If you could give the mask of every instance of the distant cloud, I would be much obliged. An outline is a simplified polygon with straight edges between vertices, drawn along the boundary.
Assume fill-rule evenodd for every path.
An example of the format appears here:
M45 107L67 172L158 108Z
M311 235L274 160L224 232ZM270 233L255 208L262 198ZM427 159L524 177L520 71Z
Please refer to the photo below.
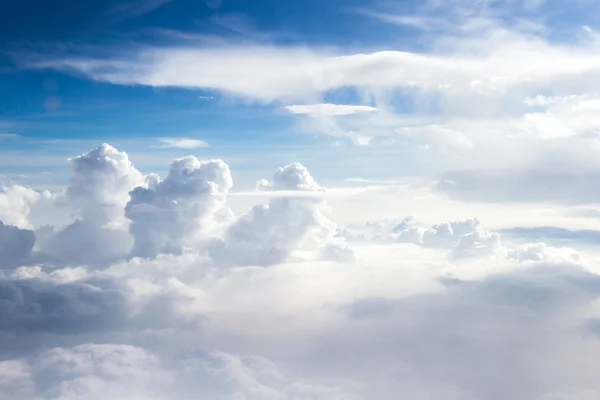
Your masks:
M294 114L305 114L311 116L339 116L378 111L377 108L369 106L355 105L347 105L324 103L323 104L297 105L285 106L284 108L288 111Z
M405 183L404 181L398 180L384 180L366 179L358 177L353 177L345 179L347 182L366 183L376 184L393 185L404 185Z
M204 141L196 139L184 138L171 138L169 137L165 138L161 138L157 139L161 144L153 147L160 148L171 148L190 149L210 147L209 144Z
M397 15L386 13L376 12L368 10L355 10L356 13L367 17L373 18L386 23L422 30L428 30L436 28L440 28L441 25L446 26L445 22L438 18L409 15Z
M21 135L12 133L0 133L0 140L5 139L16 139L21 137Z
M108 10L108 14L109 14L120 19L124 19L136 17L146 14L165 5L172 2L174 0L132 0L134 1L125 2L117 4Z

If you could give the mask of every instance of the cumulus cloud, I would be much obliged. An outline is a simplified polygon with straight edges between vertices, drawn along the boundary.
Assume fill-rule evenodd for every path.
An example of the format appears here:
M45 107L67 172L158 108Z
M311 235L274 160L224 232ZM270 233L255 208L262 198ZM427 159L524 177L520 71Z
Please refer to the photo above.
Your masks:
M226 200L234 183L228 166L220 160L201 161L192 156L173 161L166 177L139 174L121 151L103 146L79 158L67 190L48 195L51 213L61 203L73 206L75 220L60 226L37 225L48 218L31 218L40 193L16 188L4 205L18 211L21 225L0 224L0 255L14 262L0 269L0 396L18 400L96 399L185 400L192 398L265 400L344 399L396 399L401 392L411 399L494 400L569 399L600 392L594 365L600 353L597 324L597 302L600 296L599 262L593 254L536 241L532 232L519 242L501 244L499 232L484 228L478 218L461 219L449 214L448 222L428 223L411 218L382 220L342 227L334 221L321 186L304 166L296 163L277 169L271 181L263 180L270 193L252 193L251 199L264 198L265 204L254 204L248 211L234 215ZM511 239L519 232L499 231ZM337 200L353 202L353 194ZM24 192L35 199L22 202ZM545 229L560 236L569 232Z
M263 178L257 182L256 188L259 190L290 190L294 191L298 190L307 191L320 191L325 189L317 184L306 167L299 163L296 162L277 169L273 176L272 183Z
M535 243L527 243L508 250L507 255L510 258L524 262L545 262L579 265L583 262L583 255L576 250L569 248L559 248L550 246L543 242L537 242Z
M409 217L402 220L395 220L369 221L365 224L360 226L351 226L342 230L340 234L349 239L390 242L410 243L424 247L450 249L453 257L459 258L488 255L498 251L502 248L499 233L491 232L483 228L480 221L476 218L429 225Z
M247 213L238 218L227 230L223 241L217 243L211 254L221 262L231 263L235 265L270 265L284 262L296 249L320 249L321 255L327 258L350 260L354 259L354 254L343 238L336 235L336 225L326 217L327 209L324 198L290 196L271 199L268 205L256 205ZM307 168L297 162L278 168L273 177L272 182L262 179L257 182L257 190L286 191L320 191L325 190L313 178Z
M236 265L270 265L284 262L294 250L303 249L308 250L325 247L326 257L352 257L352 252L341 238L334 239L335 231L335 225L325 215L326 210L324 201L318 198L296 197L272 198L268 205L256 205L246 214L241 216L227 229L224 241L215 247L212 251L212 255L221 263L232 263Z
M220 218L227 218L228 213L225 207L225 196L233 184L229 168L222 160L199 161L193 155L172 162L167 178L163 180L156 176L149 177L147 188L140 186L130 192L131 198L125 208L126 217L131 220L130 231L135 240L133 255L152 256L165 252L180 252L186 247L190 247L202 232L209 232L216 228L216 221Z
M143 176L131 163L126 153L121 152L106 143L87 153L70 159L71 175L66 195L71 207L78 212L77 216L83 220L98 224L104 224L115 220L122 216L124 207L128 202L129 192L135 187L143 183Z
M165 382L169 382L170 376L162 370L159 359L150 352L143 349L127 345L101 344L94 344L90 343L76 346L71 348L56 348L46 351L28 366L28 371L31 379L46 399L104 399L108 398L121 399L155 399L160 398L157 390L165 386Z
M48 191L39 192L21 185L12 184L0 185L0 219L7 224L14 225L23 228L31 228L35 222L36 216L36 210L41 208L45 212L42 218L48 218L47 212L53 197Z
M97 148L69 160L71 171L69 184L65 192L54 199L54 210L61 210L70 214L72 222L64 225L43 225L38 228L38 247L40 252L56 261L68 264L87 263L101 263L129 254L133 241L127 231L127 222L124 215L124 209L129 199L129 191L144 182L144 177L131 163L126 153L121 152L106 143Z

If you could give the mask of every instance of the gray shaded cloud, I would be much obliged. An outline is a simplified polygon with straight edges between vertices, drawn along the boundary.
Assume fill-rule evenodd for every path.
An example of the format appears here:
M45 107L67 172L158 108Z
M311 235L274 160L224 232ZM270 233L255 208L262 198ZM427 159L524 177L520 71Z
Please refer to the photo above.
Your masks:
M16 267L26 264L31 254L36 241L35 235L33 231L24 229L20 229L14 226L7 225L0 221L0 268L7 268Z

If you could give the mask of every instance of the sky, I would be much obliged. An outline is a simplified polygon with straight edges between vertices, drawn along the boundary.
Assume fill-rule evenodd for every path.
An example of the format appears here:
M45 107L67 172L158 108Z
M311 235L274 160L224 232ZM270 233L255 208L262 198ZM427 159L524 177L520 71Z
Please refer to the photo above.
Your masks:
M302 1L180 0L80 1L0 0L0 399L29 400L593 400L600 398L600 250L600 5L590 0L359 0Z

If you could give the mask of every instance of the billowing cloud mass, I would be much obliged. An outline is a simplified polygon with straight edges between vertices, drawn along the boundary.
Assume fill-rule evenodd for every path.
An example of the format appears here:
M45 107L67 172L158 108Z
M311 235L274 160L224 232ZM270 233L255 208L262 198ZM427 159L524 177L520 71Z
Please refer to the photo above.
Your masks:
M448 213L446 220L422 221L418 218L394 218L360 222L340 226L330 204L351 206L370 193L372 205L392 192L395 201L405 201L387 185L362 189L332 188L325 190L303 165L295 162L276 170L271 180L262 179L257 186L265 190L231 196L234 181L228 165L220 160L199 160L193 155L173 161L165 177L138 172L125 153L104 145L71 160L71 177L65 190L42 192L9 183L0 192L0 269L0 397L18 400L166 400L221 399L226 400L397 399L400 392L409 400L425 398L456 400L578 400L600 395L600 382L594 366L600 354L597 302L600 298L599 258L589 242L577 240L573 231L545 228L505 226L500 233L496 225ZM558 231L573 233L568 243L549 243L536 236L556 237ZM256 200L256 204L240 211L235 205L235 196ZM408 205L396 209L408 214Z
M354 259L354 254L343 238L337 236L335 224L327 218L327 209L325 201L318 197L289 195L284 197L273 197L267 205L256 205L246 214L241 216L227 229L224 241L217 244L213 252L214 256L235 265L269 265L284 262L296 250L318 250L327 258L344 259L348 261ZM293 163L276 170L272 182L262 179L257 182L257 190L312 192L319 192L325 190L314 179L306 168L299 163Z
M233 183L228 166L220 160L200 161L192 156L174 161L171 165L168 176L163 180L157 176L149 176L147 187L137 187L130 192L131 198L125 208L126 217L131 220L130 231L135 240L133 254L141 256L155 256L161 253L177 253L192 245L202 231L209 232L214 229L218 219L227 217L224 200Z
M27 258L30 256L36 241L35 236L33 231L24 229L19 229L18 227L7 225L0 221L0 268L4 268L12 266L18 266L27 262Z
M69 160L71 167L71 176L65 192L56 198L54 208L70 215L72 223L55 226L44 225L38 228L38 246L40 251L55 260L67 264L94 263L103 262L127 255L131 248L133 241L127 230L127 222L124 216L124 209L129 199L129 191L144 181L143 175L131 164L126 153L121 152L106 143L86 153Z
M70 206L77 212L77 218L100 225L116 220L123 215L123 209L129 198L129 191L143 182L142 174L131 164L127 155L107 144L103 144L96 149L70 160L72 172L70 182L66 192L66 196Z

